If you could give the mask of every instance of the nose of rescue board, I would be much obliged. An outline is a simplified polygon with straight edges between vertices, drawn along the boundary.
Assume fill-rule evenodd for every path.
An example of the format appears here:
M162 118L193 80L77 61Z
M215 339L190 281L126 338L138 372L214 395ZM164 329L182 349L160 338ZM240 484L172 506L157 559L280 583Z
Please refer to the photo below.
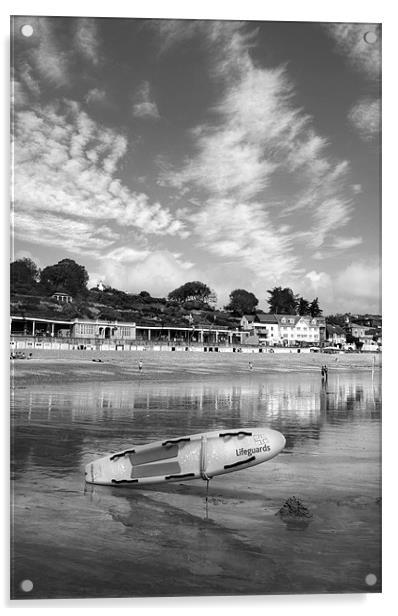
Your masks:
M168 439L134 447L104 457L88 464L85 469L85 480L89 483L108 485L142 485L163 482L169 482L202 478L205 479L251 467L272 459L284 449L286 442L285 437L278 431L267 428L230 429Z

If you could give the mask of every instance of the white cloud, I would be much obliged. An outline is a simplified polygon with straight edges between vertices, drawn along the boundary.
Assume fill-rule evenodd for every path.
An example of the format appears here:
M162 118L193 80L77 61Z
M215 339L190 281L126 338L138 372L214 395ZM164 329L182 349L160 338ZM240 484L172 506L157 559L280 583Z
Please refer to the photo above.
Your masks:
M309 235L311 244L314 248L318 248L323 245L327 236L338 228L345 225L350 219L350 203L337 198L329 198L320 203L314 215L315 220L315 224Z
M297 259L292 253L292 235L277 232L271 222L268 214L259 203L238 203L234 200L220 199L207 202L199 212L191 215L190 219L193 224L195 233L199 238L199 243L213 254L244 265L254 272L257 278L268 278L275 279L287 272L292 273L297 265Z
M118 167L127 150L127 139L113 130L98 125L71 100L59 105L46 107L42 112L24 109L17 111L15 118L15 155L14 159L15 181L14 191L16 208L21 212L39 211L41 217L45 211L59 215L87 219L101 225L101 221L112 222L119 234L123 228L130 227L144 235L151 234L162 235L166 234L186 236L187 232L182 222L174 217L170 210L157 203L151 203L145 194L132 192L116 176ZM82 238L81 250L85 246Z
M144 81L140 86L135 94L133 108L133 114L135 117L144 118L159 119L160 115L156 104L152 97L150 85L148 81Z
M372 141L378 134L380 129L381 111L379 99L362 99L351 108L348 115L349 120L364 141Z
M361 237L339 237L341 238L336 238L331 242L331 246L336 249L339 250L344 250L352 248L361 244L363 240L362 239Z
M111 252L101 259L101 280L105 283L117 288L122 288L133 293L146 290L155 296L165 296L174 289L183 284L189 279L201 279L202 275L168 251L157 251L149 253L143 258L134 259L126 248L126 255L131 260L119 259L120 255ZM96 268L100 267L97 262Z
M294 252L295 244L305 241L316 248L322 246L330 234L350 221L352 203L345 197L348 162L331 160L327 155L328 140L316 133L312 125L312 119L294 104L294 89L285 68L261 68L252 61L249 51L253 41L253 32L245 32L243 24L216 22L204 30L209 50L214 54L213 73L226 86L216 105L211 110L214 122L199 125L190 132L194 154L177 171L165 166L161 174L163 182L179 189L186 200L192 204L200 191L206 198L199 207L200 211L187 219L194 224L194 231L199 237L200 245L218 256L240 258L256 275L259 270L281 277L297 270L298 259ZM276 209L267 205L274 200L273 183L283 177L286 184L295 186L294 196L289 198ZM297 210L303 210L310 221L305 229L297 231ZM281 215L286 218L283 225L279 224ZM282 228L295 231L280 232ZM292 225L288 217L294 215Z
M352 67L371 78L376 78L380 75L381 61L381 32L378 24L350 23L336 23L326 25L327 30L334 39L336 43L336 48L338 52L345 56ZM372 43L367 42L367 32L375 33L376 37L376 41Z
M318 272L314 270L307 273L304 278L310 284L296 289L306 297L319 296L321 307L326 315L331 312L379 313L381 308L380 303L380 290L381 272L380 263L375 260L361 260L352 263L332 276L325 272Z
M81 54L95 65L99 63L99 45L97 29L98 20L94 18L80 18L77 20L74 38L74 42L75 46Z
M98 226L91 222L78 220L42 211L34 214L24 211L18 210L13 213L12 220L12 231L16 239L35 244L58 248L62 246L62 250L80 254L91 255L97 257L103 250L112 245L117 236L112 230L104 226Z
M359 310L360 302L364 301L366 307L370 304L375 307L378 306L380 294L381 270L379 262L373 260L371 261L358 261L351 264L337 275L335 283L335 292L338 297L342 297L348 304L356 306L356 310Z
M85 98L86 103L90 104L93 103L102 103L106 101L106 94L105 90L97 88L92 88L94 89L89 90Z

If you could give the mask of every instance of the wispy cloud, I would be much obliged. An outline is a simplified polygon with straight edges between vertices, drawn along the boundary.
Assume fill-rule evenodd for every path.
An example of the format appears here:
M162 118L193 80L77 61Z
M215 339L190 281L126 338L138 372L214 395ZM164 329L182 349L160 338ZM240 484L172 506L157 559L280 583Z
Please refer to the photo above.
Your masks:
M31 243L57 248L61 245L63 249L72 253L97 256L105 249L113 244L118 235L105 226L99 226L93 221L84 221L46 211L32 213L17 209L14 213L12 219L12 232L16 238L25 241L27 237Z
M150 85L148 81L144 81L140 86L134 96L133 113L134 117L142 118L159 119L160 115L156 103L153 98L151 94L151 89Z
M350 249L361 244L364 240L360 237L336 237L331 243L332 248L339 250L343 250Z
M74 36L74 42L77 49L84 57L95 65L99 63L99 48L100 48L98 36L98 20L94 18L79 18L77 21Z
M256 272L257 277L269 277L272 271L272 277L277 277L288 271L292 274L297 266L297 259L292 253L292 240L291 236L280 231L271 222L268 214L259 203L238 203L234 200L226 199L218 199L205 203L199 212L191 215L191 221L199 238L200 245L219 257L227 258L229 262L237 262Z
M225 25L221 22L216 22L206 29L207 44L214 46L213 74L225 82L224 92L211 110L215 121L196 126L191 132L192 147L195 153L178 169L165 168L160 180L180 190L185 199L204 193L199 212L189 216L200 245L213 253L224 257L239 258L257 274L260 269L265 275L280 276L297 271L299 258L293 253L297 241L305 241L318 249L330 234L350 220L351 204L344 194L344 179L348 170L348 161L333 161L327 154L328 140L316 133L310 117L294 104L294 87L290 81L285 67L261 68L254 64L249 53L255 31L249 31L236 23ZM276 174L284 174L286 181L294 183L298 189L294 197L288 199L277 211L266 204L271 201ZM286 228L290 230L289 217L299 210L304 210L312 221L303 232L281 231L282 227L277 218L280 213L286 218Z
M380 128L381 109L379 99L362 99L349 110L348 118L351 123L358 132L361 138L365 141L371 141L378 135Z
M107 99L106 95L106 91L104 89L94 88L90 90L89 90L86 96L85 97L85 102L89 104L96 103L104 103Z
M15 123L15 156L14 160L15 174L15 204L20 214L41 211L40 219L48 221L46 233L50 233L51 226L56 219L44 213L94 222L100 225L102 221L112 222L114 228L119 234L127 228L133 228L143 236L148 234L163 235L186 235L184 224L172 214L170 210L159 203L151 203L146 194L133 192L123 184L117 176L117 169L128 148L126 137L97 124L73 101L66 101L58 105L49 105L40 112L23 109L16 112ZM54 226L54 237L58 238L58 227ZM80 234L82 249L86 245Z

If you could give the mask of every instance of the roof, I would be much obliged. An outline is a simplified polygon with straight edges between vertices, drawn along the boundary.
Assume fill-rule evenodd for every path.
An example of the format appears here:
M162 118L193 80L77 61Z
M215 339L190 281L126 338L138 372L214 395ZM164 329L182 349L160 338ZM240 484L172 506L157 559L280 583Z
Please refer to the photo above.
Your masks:
M298 315L281 314L277 314L276 317L277 321L280 325L282 322L284 326L287 326L294 327L296 324L302 317Z
M261 323L268 323L275 324L278 322L275 314L268 314L260 313L256 315L257 321Z
M255 321L256 315L250 315L244 314L243 316L242 314L242 319L246 319L250 323Z
M73 296L69 293L68 292L59 290L52 294L52 296L57 295L62 295L70 297L71 297Z
M345 335L346 333L344 329L340 326L339 325L327 324L326 327L328 333L331 334L335 333L336 334L341 335Z

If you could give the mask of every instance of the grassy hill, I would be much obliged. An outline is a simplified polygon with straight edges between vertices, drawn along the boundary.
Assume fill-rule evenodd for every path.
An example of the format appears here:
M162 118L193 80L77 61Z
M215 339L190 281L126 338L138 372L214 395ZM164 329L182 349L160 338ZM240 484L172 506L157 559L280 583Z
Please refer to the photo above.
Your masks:
M207 304L197 301L189 301L182 303L161 298L153 298L145 291L137 295L127 293L107 287L103 292L98 289L90 289L84 296L76 297L71 304L62 304L47 295L34 295L15 293L11 295L10 309L11 315L64 320L71 320L76 318L89 319L101 319L109 321L132 322L142 325L186 327L192 325L196 326L201 325L208 327L210 324L228 328L238 328L240 318L225 311L216 310Z

